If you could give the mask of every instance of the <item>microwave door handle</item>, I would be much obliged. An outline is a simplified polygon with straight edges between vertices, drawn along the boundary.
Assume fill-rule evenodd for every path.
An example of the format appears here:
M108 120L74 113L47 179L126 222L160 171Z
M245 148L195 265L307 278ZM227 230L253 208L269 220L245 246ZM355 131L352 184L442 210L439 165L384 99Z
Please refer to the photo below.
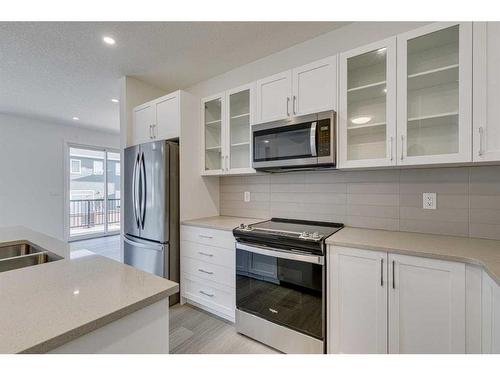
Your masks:
M311 154L314 158L315 157L317 156L316 143L316 132L317 122L313 122L311 123L310 134L310 140Z

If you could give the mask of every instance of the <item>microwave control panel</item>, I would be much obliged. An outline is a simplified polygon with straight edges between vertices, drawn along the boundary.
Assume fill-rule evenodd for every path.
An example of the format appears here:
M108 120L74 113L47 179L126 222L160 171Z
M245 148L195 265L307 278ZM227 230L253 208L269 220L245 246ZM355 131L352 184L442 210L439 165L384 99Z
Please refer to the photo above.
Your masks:
M326 119L318 121L317 140L317 156L319 157L326 156L330 156L331 142L331 123L329 119Z

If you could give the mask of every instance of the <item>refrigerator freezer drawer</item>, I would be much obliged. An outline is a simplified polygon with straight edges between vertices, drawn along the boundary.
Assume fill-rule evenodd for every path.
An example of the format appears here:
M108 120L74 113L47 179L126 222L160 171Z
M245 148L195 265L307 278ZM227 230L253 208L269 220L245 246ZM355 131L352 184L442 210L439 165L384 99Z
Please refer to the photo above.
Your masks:
M160 244L152 242L148 243L145 241L138 241L124 236L124 263L142 270L149 273L155 274L161 277L168 277L164 270L168 270L168 257L165 256L168 254L168 244Z

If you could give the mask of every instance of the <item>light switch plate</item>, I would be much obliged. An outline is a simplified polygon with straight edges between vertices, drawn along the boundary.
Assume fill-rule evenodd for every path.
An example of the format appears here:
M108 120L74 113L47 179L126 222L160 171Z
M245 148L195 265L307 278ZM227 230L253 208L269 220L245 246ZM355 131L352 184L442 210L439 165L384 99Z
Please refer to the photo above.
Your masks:
M244 202L250 202L250 192L246 191L245 193L244 191Z
M435 193L423 193L423 209L428 209L435 210L437 207L437 194Z

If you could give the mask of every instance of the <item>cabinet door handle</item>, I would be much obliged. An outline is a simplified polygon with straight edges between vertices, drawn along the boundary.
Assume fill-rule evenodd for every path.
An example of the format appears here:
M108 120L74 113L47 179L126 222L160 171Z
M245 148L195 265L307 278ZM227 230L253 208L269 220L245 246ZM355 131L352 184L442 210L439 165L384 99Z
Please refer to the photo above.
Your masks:
M213 257L213 254L200 251L198 252L201 256L202 255L210 257Z
M156 124L153 124L152 129L153 127L153 139L156 139L157 137L157 131L155 130L156 128Z
M226 162L226 171L229 171L229 156L227 155L225 156Z
M202 238L208 239L212 239L213 237L208 235L204 235L200 234L199 237Z
M294 116L296 113L296 97L297 96L293 95L293 105L292 107Z
M214 294L209 293L202 290L200 290L199 293L209 297L214 297Z
M151 140L152 138L152 124L150 124L149 127L149 134Z
M484 138L484 129L483 127L479 127L479 148L478 152L479 156L483 156L484 152L483 146Z
M286 100L286 110L287 116L291 116L290 115L289 107L290 97L287 97Z
M393 259L392 264L392 288L395 289L395 262Z
M210 271L207 271L203 269L198 269L198 271L206 274L212 275L214 272Z
M383 282L383 258L381 258L381 262L380 264L381 268L380 269L381 277L380 282L382 287L384 285Z
M401 135L401 160L403 160L404 156L404 137L405 136Z
M391 136L390 139L390 161L393 161L393 136Z

